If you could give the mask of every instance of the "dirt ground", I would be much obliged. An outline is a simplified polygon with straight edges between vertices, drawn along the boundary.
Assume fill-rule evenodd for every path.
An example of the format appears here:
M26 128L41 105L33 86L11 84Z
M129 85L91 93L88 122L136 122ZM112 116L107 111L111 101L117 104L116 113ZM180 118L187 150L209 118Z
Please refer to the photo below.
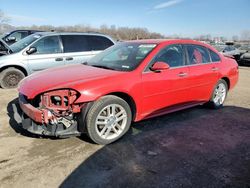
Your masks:
M219 110L214 110L198 107L170 114L138 123L134 123L128 134L116 143L106 146L93 145L85 136L65 139L56 139L40 138L30 134L19 127L20 118L17 113L16 103L17 91L0 89L0 187L102 187L237 187L241 188L250 187L250 67L240 67L240 79L236 88L230 92L224 108Z

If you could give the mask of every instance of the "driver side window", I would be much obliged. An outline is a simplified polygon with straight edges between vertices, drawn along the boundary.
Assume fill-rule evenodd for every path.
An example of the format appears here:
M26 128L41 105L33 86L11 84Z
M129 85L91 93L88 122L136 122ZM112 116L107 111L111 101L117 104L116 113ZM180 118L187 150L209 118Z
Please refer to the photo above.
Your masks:
M62 52L60 44L59 37L57 36L48 36L50 37L45 37L41 39L33 45L31 46L34 47L38 50L33 54L51 54L60 53Z
M171 45L169 46L168 46L164 49L160 51L154 59L154 63L157 62L163 62L167 63L170 67L174 67L183 66L184 64L183 48L182 45Z

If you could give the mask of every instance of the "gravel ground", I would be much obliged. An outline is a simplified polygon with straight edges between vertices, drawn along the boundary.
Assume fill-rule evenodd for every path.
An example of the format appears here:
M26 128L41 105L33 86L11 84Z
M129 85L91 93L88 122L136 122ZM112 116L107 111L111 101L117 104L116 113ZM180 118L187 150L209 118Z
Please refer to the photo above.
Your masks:
M116 143L106 146L99 146L91 143L85 136L65 139L56 139L40 138L30 134L20 128L18 124L20 120L17 111L16 103L17 91L0 89L0 187L99 187L237 187L242 188L250 186L250 67L240 67L240 79L236 88L230 92L224 108L219 110L212 110L201 107L196 107L134 124L127 135Z

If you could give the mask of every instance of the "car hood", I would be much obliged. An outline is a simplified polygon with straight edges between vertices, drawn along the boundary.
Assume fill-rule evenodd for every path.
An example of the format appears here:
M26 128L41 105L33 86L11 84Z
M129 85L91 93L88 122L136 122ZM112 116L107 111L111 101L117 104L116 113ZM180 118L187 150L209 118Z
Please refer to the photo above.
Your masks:
M74 89L76 85L95 80L104 78L111 77L118 74L123 74L123 72L116 71L99 68L79 64L77 65L70 65L58 67L35 73L27 77L21 81L18 88L19 92L31 99L40 94L44 92L57 89L68 88Z

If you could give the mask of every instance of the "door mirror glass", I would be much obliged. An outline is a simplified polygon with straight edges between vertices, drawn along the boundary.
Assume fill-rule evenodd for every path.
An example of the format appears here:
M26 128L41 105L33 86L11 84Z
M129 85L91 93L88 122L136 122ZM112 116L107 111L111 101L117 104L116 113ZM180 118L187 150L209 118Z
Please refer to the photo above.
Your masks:
M169 64L168 64L164 62L158 62L154 63L150 69L151 70L155 72L161 72L162 70L166 70L170 68Z
M37 51L36 47L31 47L25 52L29 55L32 54L37 52Z

